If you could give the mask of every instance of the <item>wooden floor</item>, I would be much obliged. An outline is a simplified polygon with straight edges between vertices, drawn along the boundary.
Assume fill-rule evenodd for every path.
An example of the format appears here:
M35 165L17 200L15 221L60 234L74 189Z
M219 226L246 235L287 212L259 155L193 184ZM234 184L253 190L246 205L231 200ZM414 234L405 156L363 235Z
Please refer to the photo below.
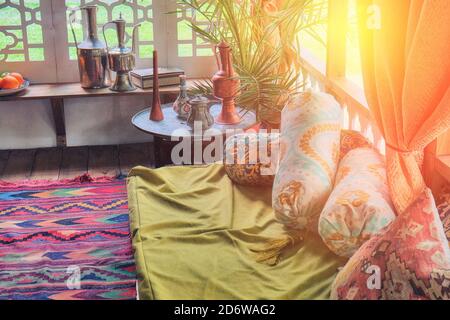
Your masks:
M152 147L151 143L139 144L112 146L76 147L23 150L0 151L0 180L9 181L34 180L57 180L74 178L88 172L93 177L123 175L127 175L130 169L136 166L141 165L149 167L154 163Z

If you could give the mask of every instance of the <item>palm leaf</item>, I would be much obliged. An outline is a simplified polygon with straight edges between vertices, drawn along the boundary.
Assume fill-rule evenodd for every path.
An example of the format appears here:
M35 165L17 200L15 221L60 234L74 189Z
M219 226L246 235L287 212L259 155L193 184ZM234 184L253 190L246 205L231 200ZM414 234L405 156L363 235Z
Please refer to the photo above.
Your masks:
M259 120L272 120L277 118L289 95L295 94L304 88L304 83L299 80L300 71L299 60L300 44L298 40L298 34L302 31L308 32L312 36L322 41L316 27L324 24L326 17L326 0L284 0L282 6L274 11L268 11L263 8L263 0L179 0L180 10L193 10L195 14L200 16L209 23L208 29L192 20L189 24L192 30L202 39L213 44L217 44L223 40L229 43L233 51L233 63L241 82L240 94L236 102L244 108L255 112ZM191 94L212 95L212 81L197 81L191 90Z

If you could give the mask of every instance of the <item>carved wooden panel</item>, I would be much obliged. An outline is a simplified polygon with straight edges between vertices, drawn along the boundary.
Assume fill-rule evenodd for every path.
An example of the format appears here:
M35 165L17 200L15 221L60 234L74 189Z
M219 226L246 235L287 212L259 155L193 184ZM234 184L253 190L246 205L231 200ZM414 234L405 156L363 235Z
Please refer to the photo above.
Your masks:
M183 8L178 8L176 23L177 33L177 53L179 57L197 57L212 56L213 54L210 44L205 41L194 33L189 26L188 21L194 21L199 26L203 27L206 29L210 27L210 23L206 18L199 14L196 14L194 10L190 8Z
M33 81L52 82L56 81L56 76L55 55L53 43L52 28L52 19L51 0L0 0L0 71L14 71L22 73L23 75Z
M40 9L40 0L4 0L0 2L0 62L40 61L45 60L41 10Z

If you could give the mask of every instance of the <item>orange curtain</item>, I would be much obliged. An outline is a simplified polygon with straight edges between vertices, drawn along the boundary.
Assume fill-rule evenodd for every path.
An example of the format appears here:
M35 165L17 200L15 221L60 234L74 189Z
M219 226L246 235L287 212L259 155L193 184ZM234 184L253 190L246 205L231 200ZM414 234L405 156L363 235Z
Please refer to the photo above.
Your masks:
M394 203L398 213L402 213L417 197L426 188L421 169L424 148L436 138L450 128L450 0L359 0L358 4L363 71L367 99L374 118L385 137L387 146L387 168L389 185Z
M450 131L447 131L446 133L438 137L437 144L436 154L439 155L450 155Z

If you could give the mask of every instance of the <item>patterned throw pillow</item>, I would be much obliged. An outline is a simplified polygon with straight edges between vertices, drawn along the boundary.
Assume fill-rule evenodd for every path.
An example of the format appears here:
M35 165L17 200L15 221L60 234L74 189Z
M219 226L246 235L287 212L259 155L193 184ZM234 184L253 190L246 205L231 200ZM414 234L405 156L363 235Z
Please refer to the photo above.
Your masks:
M324 93L305 93L292 100L282 111L280 151L280 163L274 182L272 202L278 220L290 228L302 230L307 228L317 231L318 217L331 192L334 181L339 158L342 112L340 106L332 96Z
M360 246L395 220L396 216L390 198L384 159L374 148L358 148L350 151L341 161L337 172L335 186L320 216L319 223L319 233L326 245L339 256L350 257L358 250Z
M257 187L260 186L272 186L278 162L279 134L262 134L250 133L248 134L240 134L233 136L226 141L224 151L224 166L227 173L231 180L237 184Z
M434 201L431 191L427 188L417 201L413 204L388 227L363 245L340 272L333 283L331 298L355 300L368 299L374 300L383 299L395 300L442 299L450 299L450 251Z
M278 167L278 154L270 153L273 151L279 152L279 134L253 133L251 134L242 134L236 135L230 138L225 142L224 153L224 165L227 173L231 180L237 184L257 187L260 186L269 186L273 185L274 178ZM359 132L350 130L341 130L340 158L342 159L349 151L357 148L366 147L373 147L371 143ZM249 147L256 140L259 142L267 138L267 145L268 155L272 160L272 164L250 163L251 157ZM258 154L258 161L261 159Z

